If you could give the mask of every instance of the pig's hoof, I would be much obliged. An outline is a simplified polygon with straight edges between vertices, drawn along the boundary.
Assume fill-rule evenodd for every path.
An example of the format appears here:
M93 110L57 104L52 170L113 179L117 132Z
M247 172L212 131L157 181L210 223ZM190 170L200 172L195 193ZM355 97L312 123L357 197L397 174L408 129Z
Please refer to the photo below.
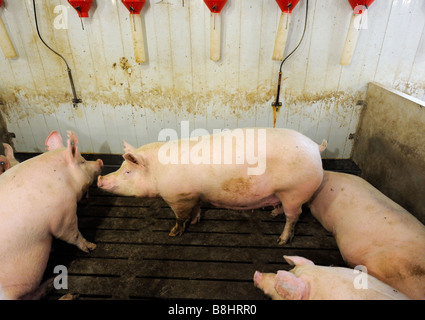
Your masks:
M90 253L90 251L92 251L96 248L96 244L90 242L85 240L83 244L81 244L78 246L80 249L86 253Z
M75 300L79 299L79 294L75 294L70 293L66 294L59 298L58 300Z
M272 216L270 217L275 217L283 213L284 211L283 212L283 208L284 207L280 206L278 207L277 207L274 209L272 211L270 215Z
M284 245L291 242L291 238L289 237L279 237L278 241L277 239L279 245Z
M170 231L169 236L171 237L180 236L182 235L184 230L179 230L175 227Z
M196 224L200 222L200 215L198 215L192 219L191 222L192 226L194 224Z
M86 241L86 245L89 250L91 251L95 250L97 246L96 245L96 244Z
M287 242L287 240L279 238L277 241L279 245L285 245Z
M292 233L288 236L285 236L281 235L278 240L277 239L279 245L284 245L292 242L293 236L294 238L294 233Z

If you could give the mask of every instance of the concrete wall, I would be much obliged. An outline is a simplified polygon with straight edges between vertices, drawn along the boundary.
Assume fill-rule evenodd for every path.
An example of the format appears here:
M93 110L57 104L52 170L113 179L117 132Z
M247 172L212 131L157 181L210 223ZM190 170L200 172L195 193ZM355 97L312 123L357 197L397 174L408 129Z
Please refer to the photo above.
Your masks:
M380 190L420 219L425 223L425 102L393 89L387 88L377 83L370 83L367 92L366 105L361 115L352 157L362 170L362 176Z

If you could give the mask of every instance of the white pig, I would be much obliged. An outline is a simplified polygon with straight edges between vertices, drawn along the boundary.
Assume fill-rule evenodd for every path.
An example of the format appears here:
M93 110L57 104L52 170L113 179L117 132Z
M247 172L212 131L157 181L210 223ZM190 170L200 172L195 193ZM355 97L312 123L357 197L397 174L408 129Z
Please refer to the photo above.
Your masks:
M406 300L408 297L375 278L365 273L360 274L360 272L349 268L318 266L311 261L305 258L296 256L284 256L285 260L291 265L296 267L289 271L279 270L277 274L271 273L261 273L256 271L254 275L254 285L260 289L274 300Z
M365 265L369 273L379 279L414 299L425 299L425 226L411 214L386 196L362 178L348 174L325 171L323 183L308 204L312 213L326 229L333 234L343 258L349 266Z
M3 143L4 148L5 152L5 157L4 155L0 155L0 175L7 170L16 165L20 163L15 159L13 149L9 144L5 143Z
M98 177L98 186L107 191L120 195L141 197L162 197L174 211L178 222L168 235L173 236L182 234L188 221L192 218L192 223L199 221L199 201L208 202L218 207L236 210L246 210L283 204L283 208L276 208L272 214L286 213L286 225L279 239L279 244L285 244L292 238L295 224L301 212L301 205L309 200L322 181L323 173L320 151L326 149L326 141L319 145L300 133L287 129L272 129L249 128L234 130L198 138L148 144L136 149L125 142L124 161L120 169L108 175ZM165 150L169 150L172 163L164 164ZM250 174L250 170L259 169L261 163L264 169L256 174ZM253 154L257 154L257 168L253 168ZM220 154L224 146L224 155Z
M39 286L48 261L53 236L75 245L85 252L95 249L95 244L88 242L78 230L76 210L78 201L100 171L103 165L102 160L92 161L86 161L79 152L77 146L78 141L76 135L72 132L68 132L67 148L62 145L62 137L55 131L50 134L46 141L50 151L30 159L8 170L0 176L0 297L8 299L28 298Z

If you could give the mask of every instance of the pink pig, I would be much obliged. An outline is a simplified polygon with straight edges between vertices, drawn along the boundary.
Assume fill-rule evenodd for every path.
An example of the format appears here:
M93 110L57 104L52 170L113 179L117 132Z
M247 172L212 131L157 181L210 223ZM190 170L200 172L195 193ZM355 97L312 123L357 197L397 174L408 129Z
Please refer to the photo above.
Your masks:
M76 212L77 208L77 202L83 195L103 166L102 160L86 161L79 152L77 146L78 141L76 135L72 132L68 132L67 148L63 146L62 137L54 130L46 140L46 144L50 151L30 159L8 170L0 176L0 297L4 299L15 299L31 297L31 293L36 292L41 280L48 261L53 236L75 245L85 252L95 249L96 245L85 240L78 229Z
M254 285L260 289L274 300L394 300L406 300L408 297L370 275L364 274L360 274L360 271L341 267L333 267L317 266L311 261L302 257L294 256L284 256L285 260L291 265L296 267L289 271L279 270L277 274L271 273L261 273L256 271L254 275Z
M5 152L5 157L4 155L0 155L0 175L7 170L16 165L20 163L15 159L13 149L9 144L5 143L3 143L4 148Z
M239 210L248 210L268 206L276 206L282 203L284 208L276 208L272 214L286 213L286 224L283 232L279 239L279 244L285 244L292 238L295 224L301 212L301 205L309 200L322 181L323 173L320 151L325 149L326 141L319 145L300 133L287 129L272 129L249 128L235 130L194 138L170 141L165 143L158 142L145 145L137 149L125 143L124 161L120 169L108 175L98 177L98 186L106 191L126 196L147 197L162 197L174 211L177 221L169 236L182 235L188 220L192 219L192 223L199 221L199 201L208 202L218 207ZM251 174L253 154L257 154L258 164L261 157L264 162L264 171ZM175 155L167 165L163 160L167 150ZM181 160L188 159L192 160L185 163ZM231 142L226 147L226 140ZM219 153L224 149L224 154ZM220 147L215 147L220 143Z
M325 171L323 183L317 191L309 204L311 212L328 231L333 233L342 256L349 266L365 265L369 273L379 279L414 299L425 299L425 226L411 214L360 177L348 174Z

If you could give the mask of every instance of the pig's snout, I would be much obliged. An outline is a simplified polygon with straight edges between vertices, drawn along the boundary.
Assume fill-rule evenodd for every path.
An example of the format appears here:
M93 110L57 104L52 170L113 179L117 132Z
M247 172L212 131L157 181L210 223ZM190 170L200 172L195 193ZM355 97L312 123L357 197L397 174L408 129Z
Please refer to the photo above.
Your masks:
M93 171L94 176L94 180L100 174L104 166L103 161L100 159L96 159L98 160L91 162L93 163L92 167L94 172Z
M254 279L254 285L257 287L259 287L261 282L262 282L262 273L258 271L256 271L254 275L253 281Z
M99 175L97 179L97 186L100 188L107 190L112 189L112 185L111 180L106 177L105 179L105 176Z
M103 169L104 165L102 160L101 159L97 159L96 162L98 163L100 170Z

